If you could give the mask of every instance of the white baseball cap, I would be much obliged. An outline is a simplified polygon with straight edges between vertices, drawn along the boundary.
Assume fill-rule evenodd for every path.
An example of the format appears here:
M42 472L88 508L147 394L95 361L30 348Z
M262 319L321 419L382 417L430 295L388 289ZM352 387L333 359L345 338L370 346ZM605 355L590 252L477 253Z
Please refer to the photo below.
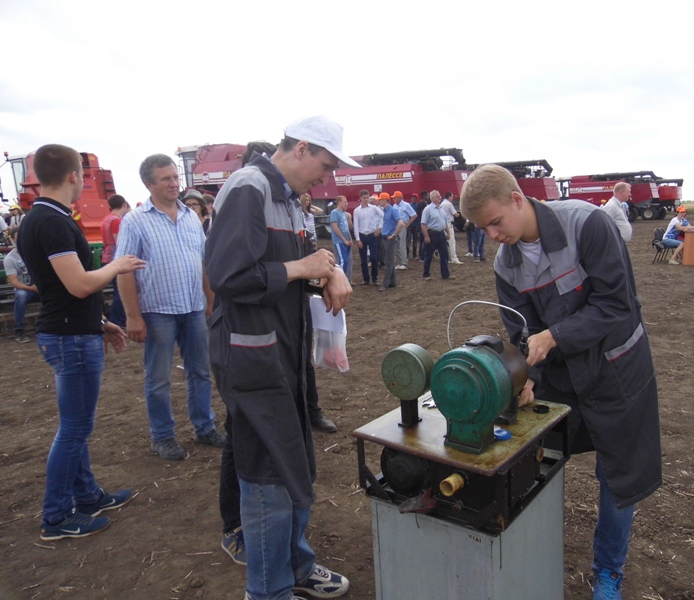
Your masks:
M343 127L325 116L312 116L296 120L286 127L285 132L285 136L314 144L323 148L338 159L343 163L352 167L361 168L361 165L342 152Z

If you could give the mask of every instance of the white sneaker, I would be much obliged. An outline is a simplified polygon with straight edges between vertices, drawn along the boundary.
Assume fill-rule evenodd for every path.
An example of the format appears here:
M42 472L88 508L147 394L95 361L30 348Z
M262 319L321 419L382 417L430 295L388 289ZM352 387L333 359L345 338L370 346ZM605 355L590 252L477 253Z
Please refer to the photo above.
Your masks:
M398 265L394 268L397 270L407 270L407 267L404 265Z
M473 253L469 252L468 252L464 255L467 257L472 257L473 255Z
M450 262L453 264L462 264L462 262L457 259L455 259Z

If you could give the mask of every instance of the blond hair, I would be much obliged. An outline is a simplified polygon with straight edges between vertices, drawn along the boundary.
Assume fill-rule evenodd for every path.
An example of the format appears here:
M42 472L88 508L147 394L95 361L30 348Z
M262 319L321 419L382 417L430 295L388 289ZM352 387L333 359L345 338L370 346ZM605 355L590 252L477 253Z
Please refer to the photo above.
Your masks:
M623 191L625 191L631 187L629 183L625 182L619 182L614 186L613 190L613 194L615 195Z
M503 204L509 204L512 200L512 192L522 193L516 179L507 169L495 164L487 164L479 167L468 177L461 190L460 208L465 217L474 221L473 217L491 200L495 200Z

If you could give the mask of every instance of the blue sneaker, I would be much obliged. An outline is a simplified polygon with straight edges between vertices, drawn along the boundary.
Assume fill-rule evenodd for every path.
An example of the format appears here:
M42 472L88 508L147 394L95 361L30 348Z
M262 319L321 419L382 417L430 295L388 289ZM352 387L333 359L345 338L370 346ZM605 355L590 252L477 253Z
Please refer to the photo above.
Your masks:
M594 591L593 600L622 600L622 595L620 590L623 577L607 569L603 569L596 573L594 571Z
M234 562L241 565L246 565L247 561L242 527L238 527L234 531L224 534L221 544L224 551L227 552Z
M334 598L344 595L349 589L349 582L344 576L333 572L321 566L315 565L313 572L306 581L294 583L293 592L303 593L318 598Z
M106 510L111 510L122 507L132 499L133 495L132 491L128 489L121 490L113 494L108 493L101 489L102 494L101 498L96 502L89 504L77 504L75 509L79 512L92 517L96 517L102 512Z
M40 538L45 541L51 541L66 538L77 538L84 537L95 534L105 529L111 524L111 520L106 517L92 517L73 509L72 514L64 520L52 525L44 521L41 525L40 530Z

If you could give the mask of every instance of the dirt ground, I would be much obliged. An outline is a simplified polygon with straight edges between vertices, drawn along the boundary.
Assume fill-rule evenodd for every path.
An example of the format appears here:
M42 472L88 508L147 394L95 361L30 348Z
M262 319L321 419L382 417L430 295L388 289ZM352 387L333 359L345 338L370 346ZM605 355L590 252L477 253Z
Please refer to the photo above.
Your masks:
M90 442L93 469L101 485L112 491L127 486L138 492L129 506L109 514L114 521L106 532L86 539L42 542L38 534L45 479L45 460L57 426L53 375L33 344L19 345L7 336L0 339L2 398L0 412L0 599L212 599L243 598L245 574L220 548L221 526L217 502L220 450L196 446L186 412L184 371L173 367L173 393L179 439L189 454L184 462L167 463L151 454L143 394L143 350L134 343L121 355L108 354L95 430ZM446 329L449 312L460 301L472 299L495 300L491 263L497 246L488 242L486 263L462 257L463 265L451 267L456 281L440 281L435 266L431 282L422 281L420 262L410 262L410 269L399 273L400 287L380 294L375 286L356 286L348 312L348 351L351 370L344 374L318 368L318 384L323 411L339 425L337 434L315 433L318 468L315 505L309 531L319 562L348 576L352 587L346 599L375 599L370 503L359 488L354 430L398 406L397 400L388 395L380 376L380 361L387 351L407 341L424 346L436 358L447 350ZM626 570L624 597L632 599L694 600L694 410L690 384L692 348L688 333L694 286L694 268L652 264L651 222L638 221L630 249L656 363L660 392L664 474L664 486L638 506ZM597 490L593 454L570 458L566 471L565 532L565 599L591 599L590 575L592 532L595 523ZM455 313L452 338L459 343L477 333L504 333L496 309L475 307ZM220 428L223 423L224 407L216 392L213 400ZM464 235L458 234L459 255L466 253Z

